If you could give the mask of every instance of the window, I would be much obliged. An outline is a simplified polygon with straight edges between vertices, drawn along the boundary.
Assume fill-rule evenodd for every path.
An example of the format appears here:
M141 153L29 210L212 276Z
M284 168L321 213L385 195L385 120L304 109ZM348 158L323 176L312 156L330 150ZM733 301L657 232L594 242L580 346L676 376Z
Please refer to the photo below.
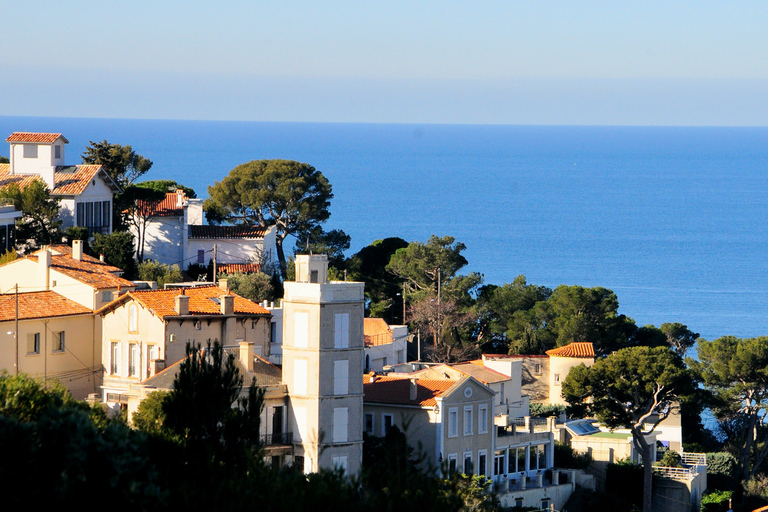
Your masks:
M473 435L473 406L466 406L464 409L464 413L463 436Z
M512 448L509 450L508 463L508 473L512 473L521 472L525 471L525 447L519 447L517 448Z
M397 364L401 364L405 362L404 359L404 351L402 350L398 350L397 353Z
M317 270L311 270L310 273L310 283L318 283L319 279L319 274Z
M485 476L487 471L486 464L487 466L487 452L483 450L478 452L478 461L477 474L480 476Z
M546 464L545 453L545 445L530 445L529 460L529 469L532 470L545 469Z
M275 343L277 342L277 323L275 322L271 322L270 327L270 343L274 344Z
M541 375L541 364L539 363L535 363L534 366L534 374L537 375Z
M335 321L335 328L334 332L335 336L335 348L348 348L349 340L349 313L339 313L334 315Z
M38 158L38 146L34 144L27 144L23 146L23 158Z
M456 472L458 468L457 467L457 454L453 453L455 454L449 454L448 457L448 470L451 474Z
M366 413L365 416L365 422L364 431L369 434L373 435L374 433L374 424L375 418L373 413Z
M348 460L347 456L333 456L332 461L333 469L340 470L345 474L347 470L347 460Z
M201 330L201 322L200 320L196 320L194 323L194 326L195 330Z
M523 507L524 499L525 498L519 497L517 498L515 498L515 508L521 508Z
M307 395L307 382L308 360L304 359L296 359L294 362L294 386L293 393L300 395Z
M110 373L113 375L117 375L119 372L119 343L115 342L111 342L111 362Z
M468 475L472 475L473 473L472 455L471 452L469 452L464 454L463 465L463 470L464 474Z
M95 202L78 202L76 206L76 223L78 227L97 228L93 230L89 230L89 232L93 231L101 233L106 233L110 225L111 211L110 201L97 201Z
M554 375L554 384L556 385L560 385L560 375L561 374L557 373L555 374Z
M129 305L129 332L134 333L138 332L138 307L134 304Z
M550 508L551 499L549 498L545 498L541 500L541 509L544 510L549 510Z
M478 434L484 434L488 432L488 409L487 405L480 405L478 409Z
M53 332L53 352L63 352L65 349L65 334L64 330L59 332Z
M458 437L458 409L454 407L454 408L449 409L448 416L448 437Z
M339 360L334 362L334 395L347 395L349 391L349 377L348 370L349 360Z
M129 357L128 366L129 376L134 377L138 376L139 370L139 346L135 343L130 343L129 346L129 351L128 355Z
M40 333L34 333L32 334L28 334L27 339L27 354L40 354Z
M504 462L505 450L500 450L495 452L494 459L494 475L501 475L505 473L505 460Z
M197 261L198 265L202 265L206 262L204 261L205 255L205 251L202 249L198 249L197 254Z
M108 290L102 292L102 297L101 299L102 303L107 303L112 301L113 299L113 292Z
M300 348L308 348L309 330L309 316L308 312L295 312L294 317L294 346Z
M60 159L61 157L61 145L55 145L54 148L54 156L56 159Z
M159 354L159 350L157 345L147 345L146 370L146 376L148 377L154 374L153 373L152 362L158 359Z
M333 409L333 443L343 443L348 441L348 408L344 407Z
M383 414L382 417L382 435L386 435L389 430L393 425L393 416L390 414Z

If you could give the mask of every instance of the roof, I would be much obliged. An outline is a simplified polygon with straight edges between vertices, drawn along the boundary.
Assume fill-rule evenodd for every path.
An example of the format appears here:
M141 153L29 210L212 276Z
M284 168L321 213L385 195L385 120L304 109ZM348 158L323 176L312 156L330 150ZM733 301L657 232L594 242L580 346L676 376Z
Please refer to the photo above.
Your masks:
M175 307L175 300L176 296L183 294L189 297L189 315L221 316L220 297L224 295L234 295L234 314L265 316L271 316L270 312L263 307L251 301L233 293L222 289L217 286L213 285L178 289L155 290L141 291L130 291L100 309L96 313L105 314L129 300L135 300L161 319L170 316L178 316Z
M51 253L51 269L61 273L98 290L117 288L134 288L134 283L112 273L121 270L99 261L97 262L89 261L84 259L81 261L76 260L69 254L55 254ZM38 263L38 255L42 251L38 251L33 254L17 260L12 261L7 265L11 265L19 261L28 260Z
M177 192L173 192L168 192L163 199L153 201L141 200L137 201L137 207L141 214L149 216L162 217L179 217L183 216L183 203L188 200L188 197L181 193L182 205L179 205L179 198Z
M53 143L60 138L66 143L70 142L65 138L63 137L61 133L46 133L24 132L15 132L7 138L5 142L14 143L34 143L49 144Z
M257 273L261 271L261 265L258 263L217 263L217 270L221 273L229 274L242 273Z
M60 166L56 167L54 178L56 185L51 195L80 195L94 179L98 176L102 179L114 190L119 191L119 188L103 169L101 165L78 165L74 166ZM34 174L10 174L10 164L0 164L0 189L15 182L22 189L36 180L42 180L41 176Z
M202 225L189 225L189 239L200 238L235 239L245 238L262 239L268 228L257 226L224 226Z
M591 342L573 342L569 344L555 349L546 351L546 354L550 356L568 357L581 358L594 358L595 356L593 345Z
M376 377L375 381L371 383L369 375L364 382L364 403L373 403L430 407L437 405L436 398L446 394L453 386L457 385L457 381L447 380L410 379L386 377ZM410 399L411 387L414 381L417 387L415 400Z
M18 319L23 320L89 314L93 311L53 291L38 291L18 293L19 314ZM15 309L16 293L0 295L0 321L15 320Z
M510 380L510 377L492 369L477 365L471 362L452 364L451 367L464 374L470 376L483 383L488 384L506 381Z
M545 358L548 356L541 354L484 354L481 356L485 359L510 359L533 358Z
M83 253L82 260L86 262L102 266L104 271L122 274L123 270L119 268L102 261L99 259ZM72 247L67 244L55 244L50 246L49 246L53 255L57 254L66 255L72 257L73 252ZM39 253L42 249L34 252L33 254Z
M364 318L364 336L372 336L382 334L386 334L391 333L391 329L384 319L378 318Z

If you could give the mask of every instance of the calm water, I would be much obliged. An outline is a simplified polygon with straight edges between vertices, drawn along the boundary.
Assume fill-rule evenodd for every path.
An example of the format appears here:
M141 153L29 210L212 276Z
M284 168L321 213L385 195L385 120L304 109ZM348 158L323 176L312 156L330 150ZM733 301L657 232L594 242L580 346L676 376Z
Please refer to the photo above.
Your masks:
M204 122L0 117L0 134L16 131L59 131L68 138L67 161L76 164L89 140L128 144L155 163L146 179L171 178L192 187L204 198L207 186L224 177L236 165L252 159L281 158L309 162L329 177L334 189L329 228L341 228L353 237L349 255L378 238L393 236L424 241L432 234L453 236L467 245L468 269L484 273L486 282L502 284L523 273L529 282L554 287L560 284L609 287L618 294L622 311L642 325L680 321L709 339L730 333L742 337L768 335L768 275L764 261L768 246L768 128L558 127ZM0 154L7 156L9 147L1 146Z

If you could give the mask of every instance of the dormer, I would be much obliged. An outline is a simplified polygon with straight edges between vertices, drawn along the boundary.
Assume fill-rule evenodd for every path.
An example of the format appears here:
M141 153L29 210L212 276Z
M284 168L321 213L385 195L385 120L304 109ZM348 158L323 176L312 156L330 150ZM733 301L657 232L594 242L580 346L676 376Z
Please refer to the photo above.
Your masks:
M45 133L15 132L5 140L10 143L10 175L16 174L39 175L48 186L51 191L55 188L55 173L56 167L65 165L65 145L69 141L59 133Z

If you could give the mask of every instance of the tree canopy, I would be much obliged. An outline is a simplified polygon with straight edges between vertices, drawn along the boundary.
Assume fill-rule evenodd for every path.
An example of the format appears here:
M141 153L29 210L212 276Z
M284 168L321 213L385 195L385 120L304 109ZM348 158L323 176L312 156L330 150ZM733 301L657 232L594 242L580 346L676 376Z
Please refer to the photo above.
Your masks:
M329 207L333 196L331 184L324 175L309 164L285 160L259 160L242 164L232 169L227 177L208 188L209 197L204 204L207 220L212 223L225 222L236 224L255 225L263 227L276 226L276 248L282 276L286 277L286 259L283 246L284 239L289 235L295 236L312 232L330 216Z
M151 180L139 182L134 184L135 186L139 187L152 189L164 193L173 192L179 189L183 190L185 195L189 198L192 199L197 197L196 192L191 188L172 180L162 179L164 180Z
M17 246L33 248L59 242L61 238L60 228L63 222L59 217L59 199L52 198L46 184L39 180L34 180L22 189L18 184L14 183L0 189L0 199L7 199L13 202L15 208L23 213L23 217L16 222L17 231L16 236Z
M90 141L82 157L83 164L100 164L108 175L122 188L132 184L152 167L152 161L136 153L130 145L112 144L104 140L100 142Z
M679 402L693 392L693 381L681 358L667 347L629 347L598 359L592 367L581 365L573 368L563 382L562 391L564 397L572 405L585 406L588 412L610 428L627 428L631 431L634 445L642 456L644 469L643 512L650 512L652 492L652 461L651 447L645 437L656 429L658 424L679 408Z

